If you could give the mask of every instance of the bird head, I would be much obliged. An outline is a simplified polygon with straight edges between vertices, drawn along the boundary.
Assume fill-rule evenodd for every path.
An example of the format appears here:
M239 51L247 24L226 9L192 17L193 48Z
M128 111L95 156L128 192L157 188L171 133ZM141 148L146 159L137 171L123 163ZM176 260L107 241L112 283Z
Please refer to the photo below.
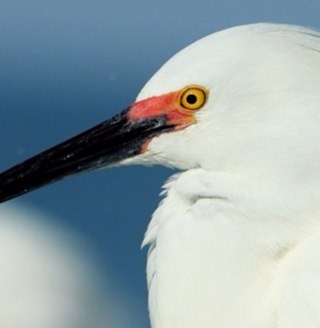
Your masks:
M274 176L283 178L301 175L302 170L311 176L313 171L319 171L317 165L320 155L320 130L318 124L320 117L320 34L301 27L269 24L254 24L229 29L207 36L184 49L173 57L152 77L139 94L136 101L120 114L83 133L47 150L0 174L0 200L4 201L69 175L109 166L133 164L159 164L184 169L200 167L211 170L270 177L270 173Z
M197 167L224 172L265 176L287 177L298 176L303 172L309 172L313 177L320 160L320 131L318 124L320 117L320 34L308 29L297 26L270 24L253 24L228 29L208 36L192 44L171 58L147 83L138 96L138 100L151 99L156 95L164 98L173 91L178 91L180 103L188 101L187 95L202 89L206 98L204 102L201 94L198 100L198 105L185 111L194 118L179 128L169 132L160 134L149 141L144 153L125 161L129 163L142 161L172 166L181 169L189 169ZM185 108L177 108L183 112ZM196 97L190 97L192 102ZM178 110L175 106L169 107Z

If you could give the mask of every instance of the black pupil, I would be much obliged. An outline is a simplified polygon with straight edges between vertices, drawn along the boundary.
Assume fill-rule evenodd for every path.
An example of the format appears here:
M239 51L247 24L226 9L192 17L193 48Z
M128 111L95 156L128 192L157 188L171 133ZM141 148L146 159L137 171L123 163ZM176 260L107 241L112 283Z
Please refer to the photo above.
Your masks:
M192 105L196 103L197 101L197 96L193 94L189 94L186 99L187 103Z

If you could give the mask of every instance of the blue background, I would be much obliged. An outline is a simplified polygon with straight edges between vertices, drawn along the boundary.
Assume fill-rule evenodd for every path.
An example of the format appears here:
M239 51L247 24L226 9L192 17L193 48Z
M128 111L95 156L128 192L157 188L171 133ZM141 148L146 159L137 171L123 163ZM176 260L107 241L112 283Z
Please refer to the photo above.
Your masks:
M319 28L320 0L300 1L225 1L209 1L171 0L159 1L137 0L86 0L32 0L26 1L0 0L0 97L1 119L0 142L0 170L4 169L113 115L131 103L143 85L162 64L180 49L201 37L226 27L253 22L277 22L298 24ZM125 167L95 172L70 178L32 193L12 202L35 207L59 217L66 228L75 231L87 240L97 264L102 271L111 272L115 280L134 302L137 321L132 323L132 327L148 327L145 279L145 251L140 252L140 244L150 217L159 200L158 196L162 182L173 172L164 168Z

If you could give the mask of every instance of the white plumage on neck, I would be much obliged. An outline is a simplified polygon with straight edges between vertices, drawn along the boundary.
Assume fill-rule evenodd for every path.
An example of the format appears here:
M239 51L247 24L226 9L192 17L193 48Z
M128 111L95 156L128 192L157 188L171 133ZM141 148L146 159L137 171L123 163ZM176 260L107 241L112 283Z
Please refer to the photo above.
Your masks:
M319 213L310 210L311 200L302 192L293 194L288 190L288 205L278 195L279 190L273 194L267 183L261 188L260 181L247 181L237 176L230 176L219 173L210 173L201 169L196 169L184 173L168 184L168 194L154 215L147 232L144 243L151 244L147 267L149 291L149 303L153 327L219 327L300 327L291 322L291 309L279 312L286 299L287 288L305 271L320 263L318 256L320 248ZM314 290L316 296L320 290ZM311 309L310 317L315 310Z

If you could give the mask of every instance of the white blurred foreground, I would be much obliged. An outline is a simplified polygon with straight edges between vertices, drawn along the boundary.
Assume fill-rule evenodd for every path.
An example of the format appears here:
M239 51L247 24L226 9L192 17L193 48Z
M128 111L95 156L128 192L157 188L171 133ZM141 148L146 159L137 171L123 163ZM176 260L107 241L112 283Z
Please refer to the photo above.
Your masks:
M48 218L44 215L29 209L20 209L2 205L0 209L0 328L75 328L130 327L131 318L127 306L121 303L119 295L115 295L116 287L111 290L107 285L114 286L110 281L103 285L96 272L93 268L93 263L88 260L88 254L83 255L87 247L77 239L50 223L56 221L52 217L49 225Z

